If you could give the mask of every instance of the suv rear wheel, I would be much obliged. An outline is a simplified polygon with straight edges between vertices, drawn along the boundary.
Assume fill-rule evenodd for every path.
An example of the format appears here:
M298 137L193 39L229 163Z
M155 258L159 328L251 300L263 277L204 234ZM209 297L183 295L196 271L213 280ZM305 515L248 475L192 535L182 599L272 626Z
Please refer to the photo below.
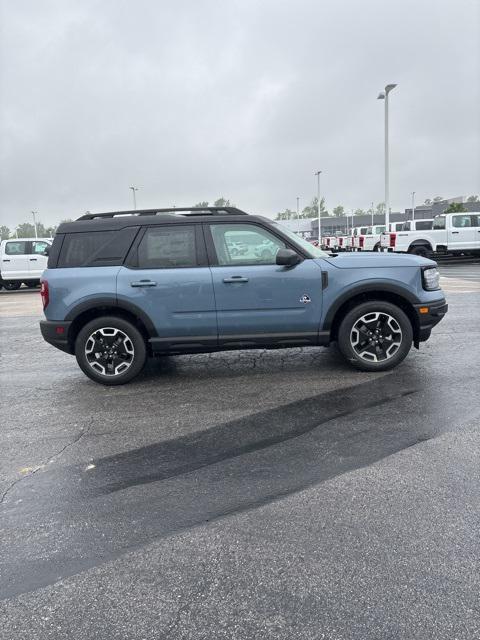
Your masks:
M80 330L75 343L75 353L78 364L84 373L94 381L107 385L117 385L127 383L140 373L145 364L147 354L145 342L143 337L136 327L127 321L116 317L100 317L89 322Z
M413 332L411 323L404 311L394 304L382 301L371 301L359 305L346 314L340 325L338 335L338 346L343 356L355 367L364 371L378 371L391 369L403 361L411 347L413 339Z

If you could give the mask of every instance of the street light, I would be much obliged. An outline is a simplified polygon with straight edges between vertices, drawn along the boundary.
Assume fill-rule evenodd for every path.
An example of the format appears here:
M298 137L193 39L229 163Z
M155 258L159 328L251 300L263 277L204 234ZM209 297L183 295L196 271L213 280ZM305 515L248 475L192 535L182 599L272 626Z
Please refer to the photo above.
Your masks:
M136 202L136 197L135 192L139 189L133 186L131 186L128 188L132 190L133 197L134 209L135 210L137 209Z
M33 218L34 226L35 236L36 240L38 237L37 228L36 217L36 213L39 213L35 211L31 211Z
M318 171L313 174L317 176L317 195L318 223L318 243L320 247L321 245L321 222L320 201L320 176L322 172L323 171Z
M415 220L415 192L412 192L412 220Z
M388 127L388 99L389 93L398 85L394 84L387 84L384 91L380 92L377 99L384 100L385 102L385 225L387 230L389 227L390 201L389 190L389 141L388 136L389 132Z

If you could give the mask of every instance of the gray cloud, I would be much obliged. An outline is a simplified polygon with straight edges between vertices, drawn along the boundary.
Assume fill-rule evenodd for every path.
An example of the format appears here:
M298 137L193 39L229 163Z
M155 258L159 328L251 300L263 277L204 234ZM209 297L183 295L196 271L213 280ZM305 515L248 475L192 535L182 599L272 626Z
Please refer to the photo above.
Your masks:
M452 196L480 191L480 116L479 5L473 0L368 0L364 2L325 0L214 0L169 2L110 0L76 2L68 0L1 0L0 137L0 220L12 226L25 219L34 208L43 222L51 223L89 211L131 207L130 184L139 185L138 199L140 207L181 205L225 195L247 210L271 215L287 206L294 208L297 194L304 206L315 193L314 169L323 169L323 190L329 206L366 207L383 199L383 104L375 97L387 81L400 84L391 96L392 207L408 207L412 189L420 200L435 195Z

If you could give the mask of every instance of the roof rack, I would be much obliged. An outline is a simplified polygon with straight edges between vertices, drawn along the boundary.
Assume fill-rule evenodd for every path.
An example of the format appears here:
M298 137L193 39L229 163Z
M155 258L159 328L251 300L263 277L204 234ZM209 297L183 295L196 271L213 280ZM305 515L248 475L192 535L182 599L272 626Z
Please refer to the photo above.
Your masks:
M156 209L148 209L128 211L122 211L98 213L88 213L81 216L76 220L88 220L119 217L122 216L150 216L160 214L187 215L248 215L247 213L235 207L194 207L176 208L176 207Z

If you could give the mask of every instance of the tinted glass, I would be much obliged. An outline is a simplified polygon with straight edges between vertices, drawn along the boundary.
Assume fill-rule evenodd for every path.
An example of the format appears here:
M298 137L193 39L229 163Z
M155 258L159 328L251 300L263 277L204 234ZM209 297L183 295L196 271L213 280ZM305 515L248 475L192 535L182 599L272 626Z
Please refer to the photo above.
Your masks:
M62 248L58 266L61 267L73 267L88 266L102 248L112 237L115 231L98 231L96 232L75 233L66 235Z
M13 241L11 242L7 242L5 248L5 255L25 255L27 250L27 241Z
M34 254L43 254L45 250L49 245L50 244L44 241L35 241L33 242L32 243L32 249L31 253Z
M433 221L433 229L445 229L446 227L445 217L443 216L437 216Z
M423 221L421 220L416 222L416 229L419 230L428 230L432 228L432 222L431 220L427 220Z
M275 264L277 250L286 247L285 243L259 226L248 224L215 224L210 227L219 265L223 266L230 265L236 265ZM242 250L238 249L238 244L242 244Z
M148 228L145 233L138 247L138 266L141 268L168 268L191 267L197 266L195 234L195 230L194 226L179 225L168 225Z

